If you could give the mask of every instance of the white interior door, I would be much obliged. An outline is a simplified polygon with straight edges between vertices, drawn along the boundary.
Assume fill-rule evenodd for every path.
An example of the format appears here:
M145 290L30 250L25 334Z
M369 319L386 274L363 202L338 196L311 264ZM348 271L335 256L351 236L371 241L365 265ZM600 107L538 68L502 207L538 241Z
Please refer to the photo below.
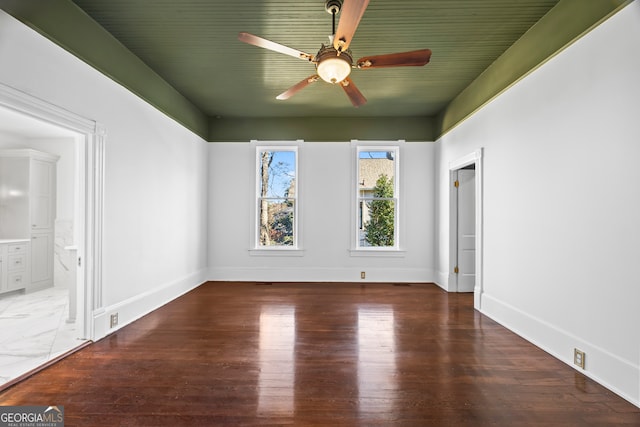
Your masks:
M458 235L457 240L458 292L473 292L475 285L476 236L475 223L475 170L469 169L458 169L457 208L458 225L457 230Z

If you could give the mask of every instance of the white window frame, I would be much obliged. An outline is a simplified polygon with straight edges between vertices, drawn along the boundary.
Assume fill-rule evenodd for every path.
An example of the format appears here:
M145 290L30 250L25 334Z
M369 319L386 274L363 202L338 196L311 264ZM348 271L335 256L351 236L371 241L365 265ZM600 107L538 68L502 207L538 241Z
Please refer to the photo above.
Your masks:
M302 256L302 249L300 231L300 205L301 183L299 167L299 146L301 141L270 143L266 144L255 141L250 141L255 147L255 165L254 169L255 179L255 184L252 220L251 230L252 242L249 250L251 255L262 256L277 256L281 255L292 256ZM293 234L294 240L293 245L287 246L280 245L266 246L262 246L259 241L260 229L259 225L260 217L260 200L261 178L260 174L261 166L261 159L260 154L266 151L286 151L293 152L295 156L295 190L294 201L293 226Z
M404 256L405 251L401 249L402 211L402 173L401 162L402 140L396 143L384 142L366 142L352 141L352 150L353 154L352 189L351 230L351 256ZM372 246L360 246L359 211L360 213L359 204L360 200L359 189L359 159L360 153L366 151L390 151L394 153L394 192L395 206L394 229L394 245L381 247Z

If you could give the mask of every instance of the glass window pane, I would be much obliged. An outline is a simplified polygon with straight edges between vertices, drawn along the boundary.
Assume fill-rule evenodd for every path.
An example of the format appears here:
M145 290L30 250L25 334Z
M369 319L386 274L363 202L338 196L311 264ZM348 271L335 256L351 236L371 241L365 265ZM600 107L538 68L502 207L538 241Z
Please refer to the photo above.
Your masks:
M281 199L261 199L259 209L259 227L259 246L294 246L294 214L295 200L282 198Z
M294 151L284 151L267 150L259 152L260 161L259 174L260 172L259 189L259 194L263 197L295 197L295 192L296 156Z
M393 197L394 193L393 184L395 176L395 165L394 152L390 151L359 151L358 165L359 177L358 181L360 196L364 197L372 195L377 182L381 176L385 176L390 180L392 184L388 190L391 193L386 197Z
M394 246L395 216L395 204L394 200L386 199L380 200L365 200L366 210L366 220L362 231L361 232L360 245L366 247L389 246Z

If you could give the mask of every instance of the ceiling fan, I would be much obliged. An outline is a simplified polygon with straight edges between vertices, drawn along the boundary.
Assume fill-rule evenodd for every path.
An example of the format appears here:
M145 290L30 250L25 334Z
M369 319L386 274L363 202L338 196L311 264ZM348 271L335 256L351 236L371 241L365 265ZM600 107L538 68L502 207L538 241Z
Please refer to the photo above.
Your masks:
M362 69L407 66L424 66L429 62L432 50L426 49L397 53L362 57L353 64L353 57L349 47L359 23L370 0L344 0L344 6L340 0L326 0L325 5L325 10L332 15L332 24L333 34L329 37L330 45L322 45L315 56L271 41L249 33L241 32L238 37L240 41L256 46L291 56L314 63L316 67L316 73L304 79L275 98L282 100L286 100L310 84L316 82L321 79L329 83L340 85L354 106L358 107L365 104L367 100L358 89L349 76L352 68ZM335 27L335 18L339 11L342 14L336 31Z

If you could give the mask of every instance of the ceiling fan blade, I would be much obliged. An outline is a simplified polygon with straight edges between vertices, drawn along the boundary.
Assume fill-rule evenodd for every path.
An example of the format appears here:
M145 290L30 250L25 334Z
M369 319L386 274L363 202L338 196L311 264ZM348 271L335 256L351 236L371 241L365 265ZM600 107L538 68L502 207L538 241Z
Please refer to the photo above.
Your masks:
M358 107L364 105L367 101L366 99L355 85L351 79L347 76L340 84L352 103L354 107Z
M318 81L321 78L317 75L313 75L304 79L281 94L276 97L276 99L281 100L285 100L296 94L298 92L303 89L310 84Z
M335 49L341 52L346 50L350 44L360 21L368 5L369 0L344 0L344 3L340 12L340 18L337 30L334 38L333 45Z
M313 55L285 46L246 32L239 32L238 38L240 41L259 47L270 50L301 59L309 61L313 60Z
M432 51L428 49L422 49L408 52L388 54L383 55L369 56L358 59L357 63L357 67L362 69L371 68L396 67L401 66L422 66L427 64L430 60Z

